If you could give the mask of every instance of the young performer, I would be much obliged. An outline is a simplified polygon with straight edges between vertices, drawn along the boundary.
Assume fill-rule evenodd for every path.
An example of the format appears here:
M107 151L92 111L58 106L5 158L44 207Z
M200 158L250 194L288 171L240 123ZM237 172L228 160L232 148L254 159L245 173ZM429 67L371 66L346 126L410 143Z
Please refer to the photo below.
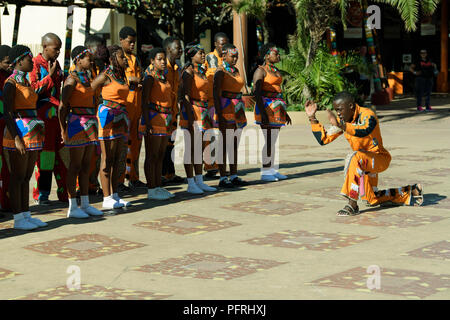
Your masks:
M182 72L182 87L181 94L183 98L180 122L180 127L184 129L185 139L185 155L184 164L188 182L188 188L187 192L194 194L201 194L205 191L216 191L216 189L207 185L203 182L202 168L203 156L202 147L198 148L193 147L196 145L202 146L203 138L203 132L213 127L214 108L208 107L208 96L209 84L203 66L205 59L205 53L203 47L199 44L191 43L186 46L185 51L185 59L186 63Z
M154 48L150 53L150 60L152 67L148 67L145 73L146 74L144 83L142 100L143 102L142 108L143 112L140 131L145 137L145 144L146 154L144 167L147 180L148 190L148 199L166 200L175 196L161 186L162 168L165 151L169 137L170 126L172 125L173 109L173 97L171 84L166 77L167 73L166 64L166 55L164 49L160 48Z
M227 35L223 32L215 33L214 40L214 44L215 48L213 52L209 53L206 57L205 68L206 66L206 75L208 79L210 86L209 94L208 99L208 103L210 107L214 106L213 85L214 79L214 75L217 69L222 66L223 58L223 46L229 43L229 39ZM217 173L219 168L217 163L210 163L207 158L204 164L204 170L207 172L206 177L214 177ZM210 143L206 142L206 146Z
M344 216L355 215L359 213L357 202L360 198L365 201L371 206L391 204L398 205L421 205L423 201L423 187L419 184L411 185L399 188L384 190L377 190L378 178L378 173L385 171L389 166L391 159L389 152L384 148L377 116L370 108L361 107L356 104L351 94L347 92L341 92L336 95L333 101L333 107L339 118L329 111L329 119L332 126L330 130L326 131L316 118L317 104L308 100L305 106L305 110L310 120L313 133L319 144L324 145L330 143L343 134L349 143L353 151L347 158L345 169L345 181L340 193L349 200L349 204L337 212L337 216Z
M31 230L38 228L48 225L37 218L32 218L29 209L29 182L32 175L38 152L43 147L44 129L44 122L38 119L36 107L38 96L33 89L26 77L27 73L33 70L33 63L31 51L28 47L20 45L16 45L9 52L9 57L14 67L14 71L5 83L3 93L4 113L6 125L5 134L3 138L3 148L8 153L11 176L10 174L9 194L12 195L10 199L11 208L14 215L14 229Z
M88 73L92 66L93 55L89 49L83 46L77 46L72 51L71 55L75 66L75 70L71 71L64 84L62 92L62 99L59 110L59 119L63 134L65 145L69 149L70 155L70 162L67 177L67 187L70 199L67 217L80 218L86 218L90 215L97 216L104 214L95 208L89 205L89 175L91 158L93 157L98 130L98 124L96 116L96 96L95 92L90 85L91 81ZM78 177L81 197L81 206L78 208L76 196L76 185Z
M247 125L245 113L245 106L242 97L241 91L244 85L244 81L240 75L236 65L238 58L238 50L233 44L226 44L222 47L224 58L222 64L217 70L214 77L214 81L215 119L218 123L222 138L223 152L223 159L219 165L220 175L219 187L223 187L227 188L231 187L248 185L249 184L237 176L237 169L238 147L242 129ZM228 155L230 163L230 179L226 174L226 161ZM227 135L233 136L231 145L227 145L228 142Z
M10 47L6 45L1 45L0 48L0 144L3 140L3 136L5 126L4 109L2 100L3 88L7 78L11 75L13 68L11 62L9 58L9 53ZM8 189L9 181L9 171L4 157L3 150L2 146L0 146L0 207L3 211L9 209ZM0 218L4 217L4 215L0 213Z
M92 82L91 86L93 90L101 88L102 103L99 105L97 115L99 126L98 140L99 138L102 154L100 173L100 178L104 196L103 203L103 208L108 209L113 209L131 205L130 203L120 198L118 194L118 188L120 173L120 160L124 145L128 138L128 118L125 106L129 92L129 88L126 81L125 70L127 66L127 61L122 48L116 45L108 47L110 58L110 66Z
M174 148L175 137L173 135L177 127L177 119L179 111L178 102L178 94L180 78L179 75L179 68L175 61L181 58L183 51L181 41L174 37L169 37L164 40L163 45L167 58L167 73L166 77L171 85L172 91L172 108L173 112L172 117L172 122L169 128L169 139L163 162L162 173L163 176L168 183L172 182L176 183L180 183L184 181L184 179L175 174L175 167L172 158L172 151Z
M44 205L49 204L49 195L51 190L52 178L52 173L54 174L58 186L57 193L58 199L64 202L68 201L66 186L67 186L66 179L67 169L60 155L60 151L63 147L60 127L57 115L57 111L60 101L60 91L63 78L63 73L56 59L59 55L61 47L61 40L55 33L48 33L42 37L43 52L33 59L34 65L33 69L29 76L30 81L33 88L39 96L37 106L39 118L43 119L45 124L45 133L43 149L39 154L37 165L36 178L37 184L33 191L33 197L37 203Z
M286 110L286 103L283 98L281 90L282 76L275 66L280 60L280 56L279 52L274 44L270 43L263 45L260 49L258 58L262 59L263 64L255 71L253 79L254 89L254 94L256 101L255 109L254 110L256 123L260 125L264 135L265 143L262 154L263 166L261 174L261 180L271 182L286 179L287 177L279 173L275 167L274 161L275 159L275 145L278 138L279 129L286 124L291 124L291 120Z
M147 187L144 183L139 180L139 158L142 140L138 133L139 123L142 113L141 106L142 84L142 70L141 65L137 57L132 53L134 49L136 41L136 32L133 28L126 26L121 29L119 33L120 42L129 66L125 69L125 73L130 89L127 100L126 107L130 123L128 141L126 151L126 170L121 176L119 190L124 191L131 191L130 189ZM125 177L129 182L128 188L124 185Z

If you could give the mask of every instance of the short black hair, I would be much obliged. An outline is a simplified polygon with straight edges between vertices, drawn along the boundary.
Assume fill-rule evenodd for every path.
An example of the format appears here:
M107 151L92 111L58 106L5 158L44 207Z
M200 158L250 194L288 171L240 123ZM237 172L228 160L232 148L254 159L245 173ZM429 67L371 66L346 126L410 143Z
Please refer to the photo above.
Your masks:
M163 53L165 55L166 53L164 49L160 47L156 47L152 49L149 54L150 61L154 59L158 55L156 54Z
M12 50L10 49L12 48L7 45L1 45L0 48L0 61L2 61L5 57L9 56L9 50Z
M262 65L265 61L265 57L268 51L272 48L276 47L277 46L273 43L266 43L261 46L258 52L257 63L258 65Z
M104 41L103 40L101 37L94 35L88 35L85 40L84 42L84 46L88 48L100 45L102 45Z
M354 96L349 92L347 91L343 91L338 93L334 96L333 101L334 102L341 100L345 101L346 102L351 102L351 103L355 102Z
M215 34L214 37L214 42L216 42L221 38L223 38L229 40L228 36L223 32L219 32Z
M128 26L124 26L119 32L119 35L120 39L125 39L129 36L136 37L136 31L132 28Z
M166 38L163 42L163 49L166 50L170 45L176 41L180 41L181 40L176 37L175 37L170 36Z
M13 61L20 56L26 53L27 52L31 52L30 48L26 46L22 45L15 45L9 50L8 55L12 63L12 61ZM15 64L19 62L25 57L25 55L23 58L15 62Z
M85 50L88 49L84 46L77 46L72 50L71 55L72 60L81 53ZM79 57L79 58L83 58L81 57L83 56Z

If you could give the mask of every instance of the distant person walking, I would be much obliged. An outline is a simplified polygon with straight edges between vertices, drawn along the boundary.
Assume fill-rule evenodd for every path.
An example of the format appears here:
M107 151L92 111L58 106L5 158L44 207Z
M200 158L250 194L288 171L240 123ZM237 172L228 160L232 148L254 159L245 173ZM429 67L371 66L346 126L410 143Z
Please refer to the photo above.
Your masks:
M425 107L427 111L431 111L432 109L430 105L430 97L433 85L434 70L436 69L436 65L429 59L428 55L427 50L423 49L420 52L420 57L417 62L413 63L410 67L410 71L416 76L415 82L415 86L417 101L416 107L419 112L424 110L422 106L422 98L425 97Z

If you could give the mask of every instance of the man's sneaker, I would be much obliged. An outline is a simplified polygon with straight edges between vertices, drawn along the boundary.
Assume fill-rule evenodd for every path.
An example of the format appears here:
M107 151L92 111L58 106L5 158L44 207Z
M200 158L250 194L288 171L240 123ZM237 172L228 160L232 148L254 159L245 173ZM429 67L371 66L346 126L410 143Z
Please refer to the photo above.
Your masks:
M283 175L278 172L277 172L273 175L279 180L283 180L287 179L287 176Z
M226 179L222 179L219 183L219 188L234 188L235 186L227 177Z
M143 188L147 188L147 185L143 182L139 180L135 180L137 181L129 181L128 186L128 187L132 189Z
M235 178L230 181L234 186L246 186L250 184L246 181L245 181L238 177Z
M197 186L202 190L208 192L218 191L217 190L217 189L213 187L211 187L207 185L204 183L200 182L196 182Z
M38 226L39 227L46 227L48 224L44 222L39 219L35 218L32 218L31 213L28 211L23 213L24 218L30 222Z
M34 200L35 204L40 205L47 206L51 205L51 204L50 200L46 199L40 199L38 200Z
M125 184L121 183L122 184L119 184L117 188L118 192L131 192L131 188L127 187Z
M152 189L148 189L148 194L147 198L153 200L167 200L170 198L165 192L158 189L159 188L156 188Z
M165 194L171 198L175 197L176 196L167 190L167 189L159 187L155 189L159 189L160 191L161 192Z
M278 181L278 178L273 175L261 175L261 180L267 182L274 182Z
M14 229L22 230L26 230L27 231L36 229L38 226L31 222L27 219L24 217L23 213L19 213L14 215Z
M425 110L420 106L417 106L417 111L421 112Z
M81 208L84 212L91 216L102 216L103 214L103 212L89 205L90 206L84 207L86 208Z
M89 218L89 215L81 209L79 208L75 208L73 209L68 211L67 216L69 218L79 218L83 219L85 218Z
M188 183L188 187L187 192L193 194L202 194L204 193L202 189L200 189L198 185L196 183L189 185Z

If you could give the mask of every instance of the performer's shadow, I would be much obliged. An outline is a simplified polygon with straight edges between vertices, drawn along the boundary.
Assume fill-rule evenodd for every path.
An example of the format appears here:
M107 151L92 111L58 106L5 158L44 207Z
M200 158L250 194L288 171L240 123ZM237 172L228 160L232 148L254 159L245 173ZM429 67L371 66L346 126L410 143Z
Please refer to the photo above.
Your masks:
M434 193L425 193L424 196L424 201L422 206L432 206L441 204L440 202L445 199L447 199L447 196ZM450 203L447 202L449 201L445 201L447 205L447 207L450 207Z

